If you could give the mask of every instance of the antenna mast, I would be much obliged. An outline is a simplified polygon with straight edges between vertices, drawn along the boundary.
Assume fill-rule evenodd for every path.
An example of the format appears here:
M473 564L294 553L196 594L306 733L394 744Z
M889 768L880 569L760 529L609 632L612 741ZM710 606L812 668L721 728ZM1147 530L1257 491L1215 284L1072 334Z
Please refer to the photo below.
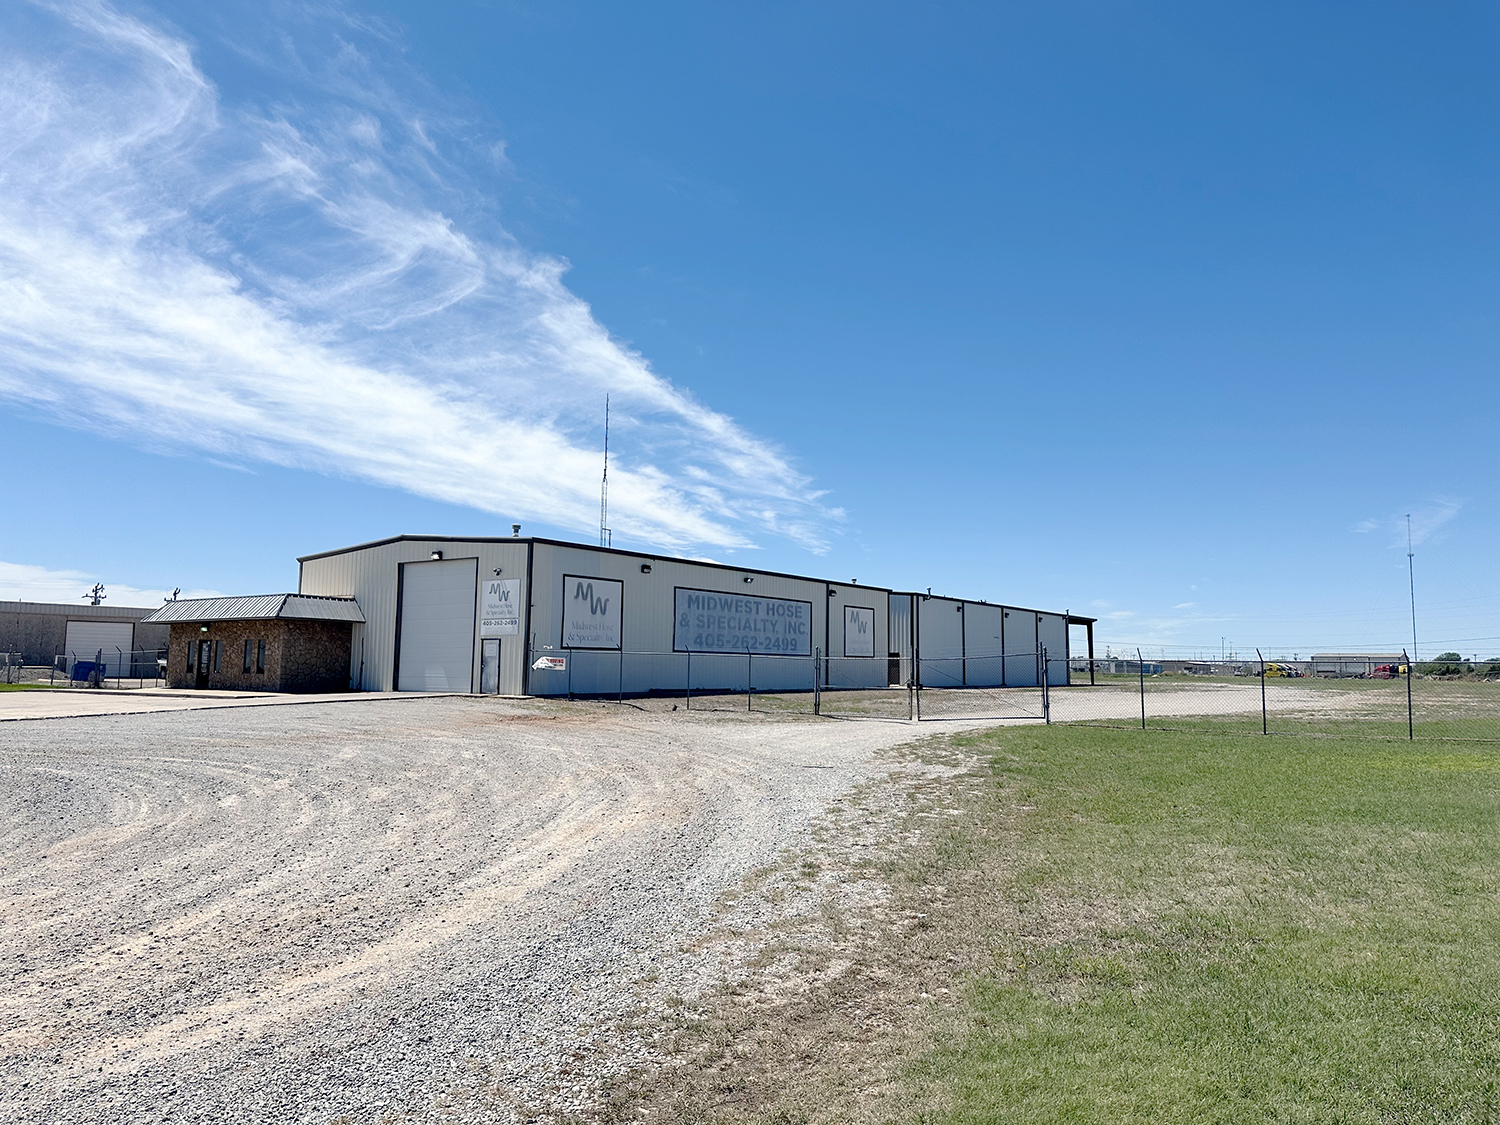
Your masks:
M1414 568L1411 535L1411 517L1409 513L1406 517L1408 545L1409 590L1410 594L1413 638L1413 647L1410 660L1414 665L1417 660L1417 635L1414 592Z
M610 547L612 539L612 532L608 526L607 509L608 463L609 407L609 397L607 393L604 434L604 449L603 472L601 488L600 547Z

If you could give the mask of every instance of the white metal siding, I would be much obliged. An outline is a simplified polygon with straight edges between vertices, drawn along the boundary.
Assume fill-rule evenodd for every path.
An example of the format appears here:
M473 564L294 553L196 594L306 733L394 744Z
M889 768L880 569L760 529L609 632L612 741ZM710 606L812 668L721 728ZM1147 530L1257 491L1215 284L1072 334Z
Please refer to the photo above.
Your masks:
M1037 614L1032 610L1010 607L1002 607L1005 660L1005 682L1007 686L1037 686Z
M749 681L757 691L810 691L813 686L813 651L841 653L844 602L875 608L876 637L887 635L888 590L710 566L687 561L619 554L591 547L536 543L530 606L533 656L560 650L564 574L606 578L623 582L622 653L569 651L569 672L531 672L530 689L534 694L562 694L570 690L582 694L686 690L690 664L693 691L743 691ZM689 654L674 650L674 592L679 587L807 602L811 607L809 656ZM829 662L830 687L885 687L886 663L878 649L875 658L837 658Z
M1056 686L1066 685L1068 681L1067 668L1067 634L1066 617L1057 614L1037 613L1037 629L1039 645L1045 650L1047 661L1047 683Z
M65 649L70 670L74 660L93 661L102 649L106 675L131 674L130 655L133 646L134 622L69 621L66 625Z
M912 660L912 594L891 594L888 598L888 614L889 652L896 654L898 677L896 682L904 684L912 679Z
M477 565L475 558L407 563L402 569L399 674L398 690L472 692L474 685L474 665Z
M313 595L356 597L367 623L353 626L350 681L364 690L394 691L398 569L401 563L426 561L433 550L441 550L448 559L478 558L479 577L522 578L523 606L526 598L525 579L529 544L525 540L478 542L402 540L310 559L302 563L298 592ZM501 637L499 689L502 694L520 695L523 691L526 636ZM474 644L474 682L478 683L480 648Z
M967 602L964 609L965 631L965 661L966 681L969 686L998 686L1002 684L1003 662L1001 606Z
M921 682L924 687L934 688L963 686L963 639L962 601L934 596L917 598L918 637L921 665Z

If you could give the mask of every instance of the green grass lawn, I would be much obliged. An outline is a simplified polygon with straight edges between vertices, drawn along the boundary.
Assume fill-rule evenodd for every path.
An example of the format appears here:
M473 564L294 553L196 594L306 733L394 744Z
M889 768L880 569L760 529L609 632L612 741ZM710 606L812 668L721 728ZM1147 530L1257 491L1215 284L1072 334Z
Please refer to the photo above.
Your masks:
M987 924L993 964L969 983L961 1033L923 1059L909 1078L946 1092L932 1122L1475 1122L1500 1120L1500 746L1109 730L1076 726L1001 730L974 737L993 757L1004 823L980 815L946 832L933 870L986 867L1006 871L992 890L996 920Z
M19 691L42 690L52 690L56 687L61 687L67 685L53 685L36 683L16 684L10 684L0 683L0 691Z

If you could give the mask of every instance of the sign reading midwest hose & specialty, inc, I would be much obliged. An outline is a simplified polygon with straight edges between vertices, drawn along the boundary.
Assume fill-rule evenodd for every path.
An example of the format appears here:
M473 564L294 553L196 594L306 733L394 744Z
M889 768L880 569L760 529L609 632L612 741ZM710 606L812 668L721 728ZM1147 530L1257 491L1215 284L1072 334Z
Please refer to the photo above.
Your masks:
M811 654L812 602L682 588L675 589L674 623L674 650L708 653L766 653L806 656Z
M494 579L485 581L482 585L480 625L480 636L484 638L518 635L520 630L520 579Z
M621 649L621 605L623 598L623 583L614 580L564 575L564 607L562 629L562 644L564 648L601 649Z

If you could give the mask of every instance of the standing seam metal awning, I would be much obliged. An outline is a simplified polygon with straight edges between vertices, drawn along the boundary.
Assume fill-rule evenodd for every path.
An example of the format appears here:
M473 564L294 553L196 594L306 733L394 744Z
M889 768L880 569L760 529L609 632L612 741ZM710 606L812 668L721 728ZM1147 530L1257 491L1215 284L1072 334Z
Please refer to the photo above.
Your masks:
M270 594L250 596L184 600L169 602L142 619L142 623L182 623L247 620L312 620L336 622L364 623L365 619L355 598L329 597L294 594Z

